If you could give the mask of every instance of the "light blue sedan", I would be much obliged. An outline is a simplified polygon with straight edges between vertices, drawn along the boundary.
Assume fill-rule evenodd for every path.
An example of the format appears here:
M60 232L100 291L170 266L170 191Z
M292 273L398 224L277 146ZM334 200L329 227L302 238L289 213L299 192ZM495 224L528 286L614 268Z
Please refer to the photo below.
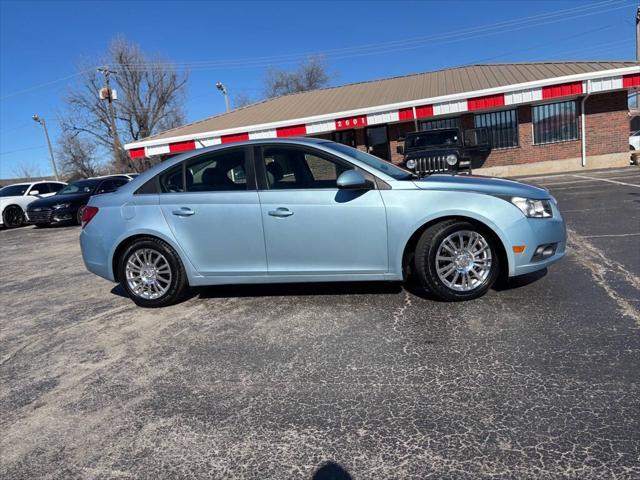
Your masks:
M456 175L435 175L419 180L412 173L366 153L338 143L314 138L260 140L212 147L177 156L150 169L114 193L94 196L84 210L80 240L85 266L99 276L121 283L136 304L147 307L163 306L178 301L188 286L259 283L359 281L400 281L411 271L418 277L423 287L439 298L452 301L472 299L484 294L500 276L512 277L543 269L560 259L565 253L566 238L565 225L555 201L546 190L518 182L492 178Z

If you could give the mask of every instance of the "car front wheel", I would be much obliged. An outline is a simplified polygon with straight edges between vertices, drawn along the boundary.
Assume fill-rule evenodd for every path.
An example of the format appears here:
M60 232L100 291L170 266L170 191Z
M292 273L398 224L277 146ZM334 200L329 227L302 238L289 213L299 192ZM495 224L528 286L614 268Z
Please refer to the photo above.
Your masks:
M3 222L6 228L14 228L19 227L24 225L26 221L26 218L23 210L19 206L15 205L11 205L4 209L2 214L3 218Z
M179 300L185 291L187 284L186 275L180 259L172 247L163 241L155 238L144 238L136 241L129 246L121 257L119 269L119 278L128 294L137 305L144 307L160 307L167 306Z
M415 254L415 267L423 287L438 298L449 301L462 301L480 297L495 283L499 274L499 261L497 247L492 237L471 223L459 220L452 220L439 223L427 228L418 241Z

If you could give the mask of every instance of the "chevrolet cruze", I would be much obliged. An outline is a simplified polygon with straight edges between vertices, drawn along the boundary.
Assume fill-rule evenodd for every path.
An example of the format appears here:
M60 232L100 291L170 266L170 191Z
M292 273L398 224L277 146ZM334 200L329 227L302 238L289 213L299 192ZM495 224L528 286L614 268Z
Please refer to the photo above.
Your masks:
M546 268L564 255L566 242L565 225L554 199L546 190L515 181L483 177L436 174L419 180L410 172L364 152L331 141L304 138L263 140L211 147L180 155L155 166L113 193L93 196L83 212L80 240L85 266L92 272L111 281L120 282L137 305L157 308L177 301L189 286L260 283L352 281L400 281L409 273L416 274L424 288L440 299L455 301L473 299L485 293L500 276L513 277Z

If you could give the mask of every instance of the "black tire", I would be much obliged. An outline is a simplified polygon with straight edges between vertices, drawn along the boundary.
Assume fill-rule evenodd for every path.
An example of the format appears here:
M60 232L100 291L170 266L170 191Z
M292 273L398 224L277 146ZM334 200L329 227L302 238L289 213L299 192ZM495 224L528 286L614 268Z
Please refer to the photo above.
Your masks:
M6 228L15 228L23 226L26 222L26 218L24 212L20 206L16 205L8 205L4 210L2 214L3 216L3 223Z
M127 247L118 260L118 278L122 286L133 301L139 306L149 308L155 308L167 306L177 302L181 299L188 286L186 274L180 258L172 247L162 240L151 237L137 240ZM126 268L126 264L130 257L141 250L152 250L161 254L166 260L170 268L171 274L171 279L167 291L159 297L151 299L142 297L133 290L127 281Z
M498 250L493 235L468 222L460 220L448 220L431 226L425 230L417 243L414 260L415 270L423 288L427 290L437 298L448 301L463 301L477 298L485 294L492 286L499 276L500 268ZM489 247L491 256L489 272L485 279L481 282L476 280L479 284L466 291L455 290L444 283L438 274L436 257L440 246L451 234L464 231L474 232L480 235Z

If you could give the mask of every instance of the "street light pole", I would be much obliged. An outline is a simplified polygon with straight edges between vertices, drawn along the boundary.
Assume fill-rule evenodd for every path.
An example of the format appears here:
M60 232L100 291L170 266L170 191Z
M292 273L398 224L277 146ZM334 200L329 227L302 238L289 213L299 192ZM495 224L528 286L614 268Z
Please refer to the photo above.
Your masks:
M216 88L223 93L224 97L225 97L226 111L227 113L230 110L229 103L228 93L226 88L221 82L217 82L216 84Z
M55 161L54 155L47 128L45 119L36 114L32 116L32 117L35 122L39 123L43 127L48 147L51 162L54 174L56 180L59 180L59 177Z

